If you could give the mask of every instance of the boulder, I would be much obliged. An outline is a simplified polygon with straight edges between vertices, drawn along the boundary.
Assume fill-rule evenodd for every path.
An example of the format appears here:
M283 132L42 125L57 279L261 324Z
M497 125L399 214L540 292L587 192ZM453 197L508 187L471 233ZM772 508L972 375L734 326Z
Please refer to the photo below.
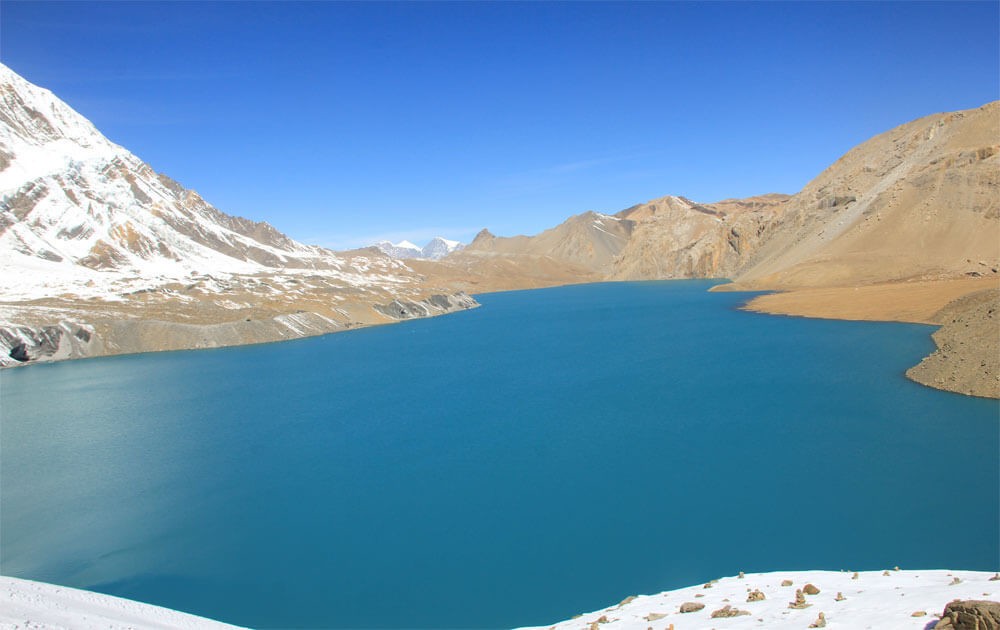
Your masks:
M686 602L681 604L679 612L682 613L690 613L699 611L705 608L705 604L698 602Z
M730 605L727 604L722 608L711 613L711 618L726 618L748 615L752 614L748 611L742 610L734 608Z
M940 620L935 627L936 630L1000 630L1000 602L980 600L955 600L946 605Z

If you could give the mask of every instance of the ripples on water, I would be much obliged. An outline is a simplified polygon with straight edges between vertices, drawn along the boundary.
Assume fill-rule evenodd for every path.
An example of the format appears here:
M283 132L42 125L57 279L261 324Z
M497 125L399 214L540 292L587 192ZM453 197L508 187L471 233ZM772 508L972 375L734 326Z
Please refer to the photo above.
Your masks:
M107 592L247 625L313 627L477 627L548 623L619 601L627 595L689 585L743 570L805 569L956 568L995 570L998 557L998 404L916 386L902 373L933 348L927 326L811 320L757 315L734 310L747 295L706 292L707 281L591 285L480 296L483 308L444 317L285 343L227 349L114 357L4 371L0 377L0 537L3 573Z

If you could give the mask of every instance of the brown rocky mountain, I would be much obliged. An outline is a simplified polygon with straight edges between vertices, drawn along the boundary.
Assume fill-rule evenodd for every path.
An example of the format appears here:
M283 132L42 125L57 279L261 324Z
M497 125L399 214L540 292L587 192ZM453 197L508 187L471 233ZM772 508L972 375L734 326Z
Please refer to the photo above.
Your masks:
M752 255L752 263L735 275L739 284L746 287L791 288L957 277L965 274L992 273L1000 261L1000 100L971 110L929 116L903 125L863 143L846 154L789 200L771 234Z
M985 396L1000 397L1000 375L992 365L968 354L975 347L1000 356L1000 329L985 321L999 305L996 291L945 309L949 303L971 293L1000 286L1000 101L974 109L928 116L880 134L851 150L793 196L774 194L705 204L673 195L634 206L612 216L586 212L536 236L501 238L484 231L469 247L422 272L467 279L469 289L519 288L590 281L715 277L735 279L721 290L776 290L788 292L754 299L750 309L809 316L943 323L946 319L966 322L970 337L959 344L953 331L946 335L955 352L936 354L932 369L911 370L911 377L932 385ZM959 364L967 358L983 370L969 370ZM966 316L954 311L974 304L978 306Z
M585 212L535 236L496 237L484 230L465 250L445 260L475 272L475 266L498 256L507 260L511 273L543 260L566 271L566 280L616 279L623 280L700 277L729 277L748 290L849 285L918 279L940 279L992 272L1000 263L1000 101L975 109L925 117L881 134L851 150L794 196L774 194L702 204L680 196L667 196L609 215Z
M627 209L615 215L636 224L631 237L614 263L610 278L618 280L636 280L702 277L728 277L744 266L762 241L770 235L775 220L781 214L788 197L780 194L769 194L740 200L730 199L715 203L699 204L683 197L666 197Z

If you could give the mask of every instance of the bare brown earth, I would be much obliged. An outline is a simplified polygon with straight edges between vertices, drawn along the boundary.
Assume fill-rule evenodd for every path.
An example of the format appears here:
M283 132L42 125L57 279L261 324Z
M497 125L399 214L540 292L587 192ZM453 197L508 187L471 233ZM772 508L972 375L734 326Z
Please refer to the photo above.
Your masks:
M885 283L863 286L802 289L758 296L743 307L750 311L817 318L874 321L894 321L943 325L939 314L945 306L963 296L987 289L1000 287L1000 277L987 278L966 278L936 281L921 281L901 283Z
M940 329L931 335L939 349L905 373L908 377L927 386L981 397L1000 398L1000 280L995 276L988 278L968 278L949 280L881 284L855 287L838 287L796 290L756 297L744 306L746 310L774 314L833 319L910 322L940 325Z

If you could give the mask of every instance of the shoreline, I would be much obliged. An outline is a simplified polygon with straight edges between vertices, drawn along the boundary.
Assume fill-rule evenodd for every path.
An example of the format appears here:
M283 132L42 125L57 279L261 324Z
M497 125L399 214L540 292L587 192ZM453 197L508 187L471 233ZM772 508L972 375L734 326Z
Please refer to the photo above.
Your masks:
M884 283L859 286L825 287L810 287L783 289L743 287L738 284L720 285L728 288L715 290L736 292L749 291L773 291L753 298L741 307L748 311L776 315L785 315L810 318L857 321L876 321L914 323L940 326L944 323L934 316L953 301L975 292L1000 287L1000 280L993 278L963 278L959 279Z
M804 629L817 622L820 612L830 627L851 628L877 628L884 630L932 628L950 602L956 599L992 601L1000 612L1000 579L990 572L951 570L901 570L897 568L883 571L780 571L725 577L704 584L671 590L652 595L629 596L620 603L535 629L566 630L635 630L746 629L753 628ZM792 607L798 594L805 603ZM813 585L816 592L808 595L807 583Z
M620 603L535 629L645 630L653 626L659 630L771 628L801 629L818 619L820 613L835 627L875 627L887 629L924 629L941 618L946 606L955 599L989 601L1000 611L1000 577L991 572L937 569L903 571L896 568L883 571L779 571L724 577L710 582L649 595L628 596ZM169 628L191 630L240 630L238 626L159 606L86 590L0 575L0 595L5 603L0 609L0 628L67 627L90 629L116 627ZM802 607L790 606L801 592Z
M1000 280L993 277L887 283L856 286L788 289L753 297L740 309L763 314L835 320L913 323L939 327L930 335L937 348L905 372L906 378L925 386L958 394L988 399L1000 399L1000 308ZM748 291L757 289L736 285L723 285L722 291Z
M442 296L449 300L447 307L430 310L424 304L422 313L392 306L419 307L427 301L374 305L382 321L337 322L317 313L305 312L279 315L264 321L238 320L208 324L138 319L117 322L114 326L61 320L54 326L0 326L0 335L16 328L32 328L36 332L63 326L69 348L55 347L51 355L23 362L0 362L0 369L83 358L243 346L300 339L451 313L478 307L477 295L578 285L628 281L603 280L481 291L471 294L460 292ZM947 309L974 294L995 289L1000 295L1000 280L994 277L981 277L884 283L860 286L775 289L729 282L724 280L707 290L715 292L770 292L750 298L738 309L762 314L850 321L896 322L943 326L953 314ZM945 391L990 399L1000 399L1000 366L992 365L991 351L1000 345L960 339L958 343L942 347L940 327L932 336L938 348L906 371L906 377L922 385ZM981 374L968 374L971 363L982 364ZM116 337L133 337L133 342L122 344ZM26 308L15 304L0 304L0 308ZM678 278L665 280L713 280L709 278ZM214 333L216 328L226 333L221 340ZM87 333L73 335L74 326ZM87 342L82 344L78 336L88 336ZM297 318L295 324L289 325L288 318Z
M72 306L0 304L0 320L4 314L8 321L0 321L0 347L8 355L0 359L0 370L81 359L175 351L184 351L246 346L295 340L449 314L480 307L474 298L463 291L414 299L397 298L387 303L361 303L351 306L352 313L336 307L325 313L301 310L270 314L266 318L238 315L236 319L211 318L202 322L183 321L184 317L142 318L100 311L94 312ZM6 309L22 312L37 309L43 313L30 324L14 324ZM12 358L18 342L25 343L25 337L30 337L34 343L27 352L40 354L23 362ZM57 315L44 315L45 311L55 311Z

